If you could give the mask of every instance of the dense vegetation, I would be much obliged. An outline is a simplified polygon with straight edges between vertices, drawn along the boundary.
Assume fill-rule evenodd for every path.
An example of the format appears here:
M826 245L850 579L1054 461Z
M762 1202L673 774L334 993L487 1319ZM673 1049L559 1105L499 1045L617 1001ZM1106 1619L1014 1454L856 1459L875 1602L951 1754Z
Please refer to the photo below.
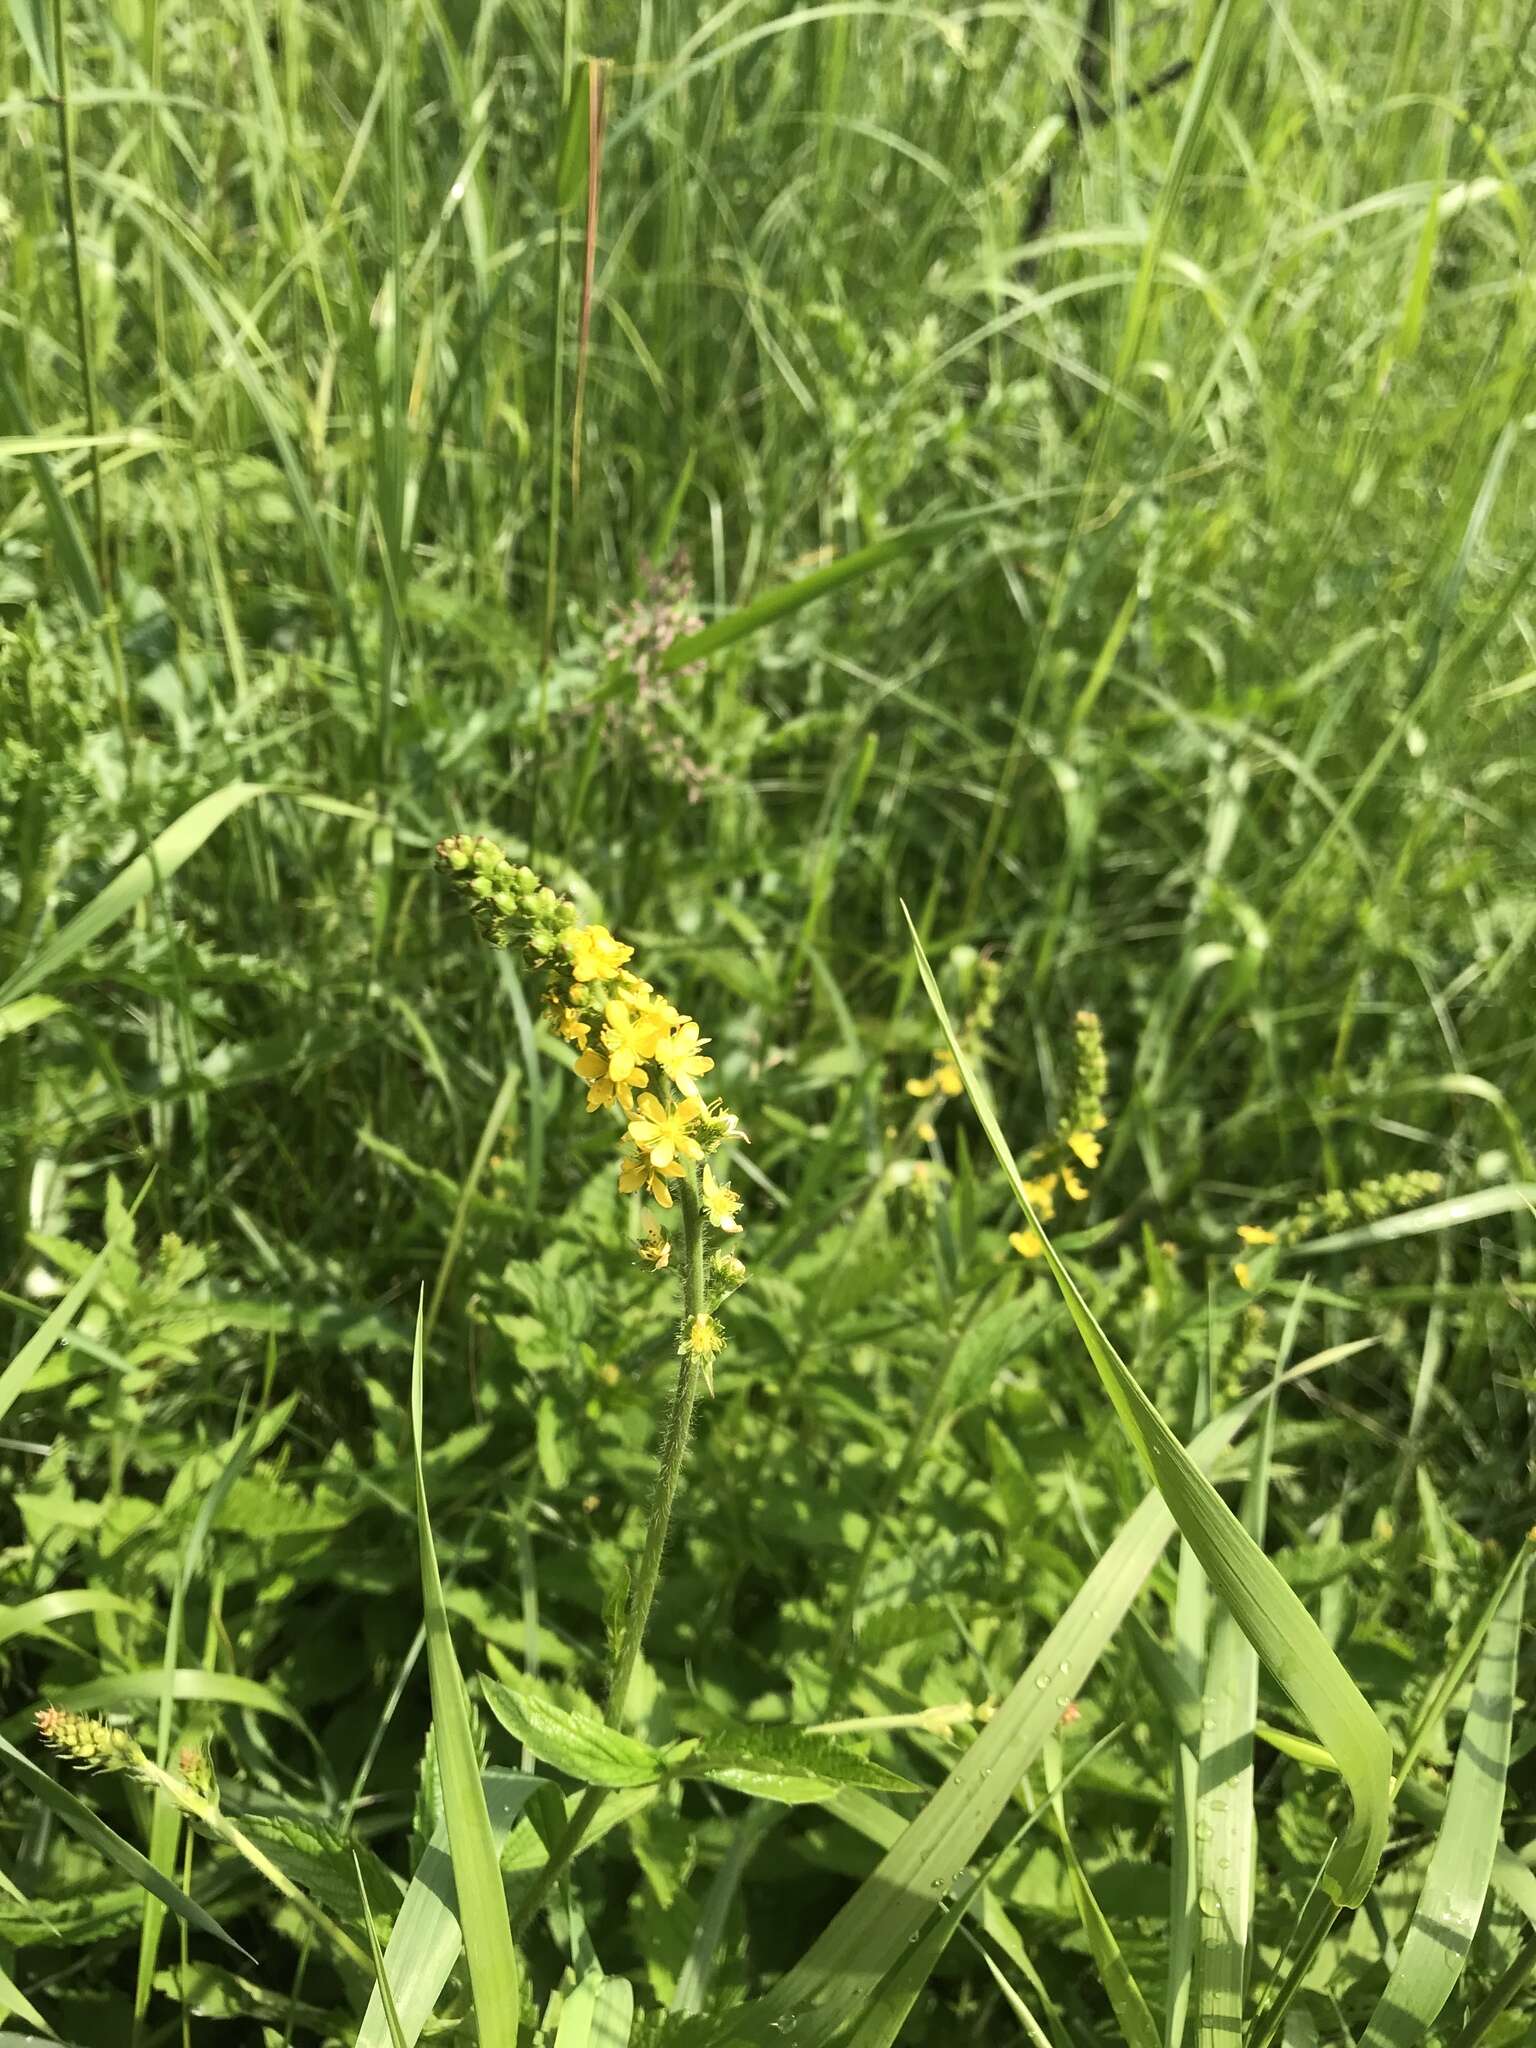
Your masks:
M1520 1604L1536 1422L1533 839L1536 12L1522 0L996 4L605 4L13 0L0 33L0 1276L8 1334L0 1380L0 2042L325 2044L415 2040L432 2001L412 1873L459 1870L471 1950L437 1999L439 2036L549 2043L996 2043L1513 2048L1536 2029L1536 1797ZM750 1145L728 1148L748 1280L721 1308L643 1650L603 1731L677 1370L678 1273L616 1181L613 1110L588 1115L533 949L487 947L435 845L486 832L696 1018ZM1243 1403L1220 1517L1169 1444ZM508 1918L467 1857L498 1855L520 1962L493 2001ZM400 2029L370 1989L393 1928ZM1147 1508L1148 1458L1186 1541Z

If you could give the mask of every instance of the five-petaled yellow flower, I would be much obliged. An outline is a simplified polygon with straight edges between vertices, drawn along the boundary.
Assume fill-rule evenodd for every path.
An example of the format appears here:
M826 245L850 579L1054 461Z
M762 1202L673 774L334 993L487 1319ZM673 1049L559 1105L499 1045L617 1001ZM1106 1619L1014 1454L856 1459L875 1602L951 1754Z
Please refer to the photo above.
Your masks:
M698 1091L695 1077L711 1070L716 1063L701 1052L701 1047L711 1041L701 1037L697 1023L691 1019L684 1019L655 1045L654 1057L671 1082L686 1094L697 1095Z
M572 928L566 935L565 942L572 964L573 979L579 983L613 978L633 954L633 948L618 941L606 927L601 925L580 925Z
M741 1197L728 1186L717 1181L710 1167L706 1163L702 1173L702 1195L704 1207L711 1224L725 1234L739 1233L742 1227L736 1220L736 1212L741 1204Z
M1072 1133L1067 1140L1069 1148L1085 1168L1093 1170L1099 1165L1102 1152L1101 1141L1090 1132L1080 1130Z
M1023 1229L1009 1234L1009 1245L1025 1259L1034 1259L1040 1257L1043 1251L1043 1243L1038 1234L1032 1229Z
M664 1028L660 1019L642 1012L634 1012L621 1000L611 999L605 1004L602 1040L608 1054L607 1077L616 1084L627 1081L633 1086L643 1086L647 1078L643 1064L654 1056Z
M1022 1183L1030 1206L1041 1220L1048 1221L1053 1219L1055 1212L1054 1192L1058 1176L1053 1173L1033 1179L1027 1179Z
M625 1194L647 1191L662 1208L673 1207L673 1197L667 1181L683 1177L684 1168L675 1162L660 1166L644 1154L637 1152L620 1160L619 1191Z
M689 1132L689 1125L703 1113L703 1106L696 1096L686 1096L668 1108L653 1094L647 1093L638 1098L638 1115L629 1122L627 1137L658 1171L665 1171L678 1159L699 1160L704 1157L703 1148Z
M1245 1223L1237 1226L1237 1235L1244 1244L1251 1246L1271 1246L1279 1242L1276 1233L1263 1227Z
M628 1117L634 1112L634 1086L643 1086L647 1077L643 1069L628 1081L615 1082L611 1077L608 1060L598 1048L588 1048L576 1063L575 1072L589 1083L586 1104L588 1111L595 1111L617 1103Z

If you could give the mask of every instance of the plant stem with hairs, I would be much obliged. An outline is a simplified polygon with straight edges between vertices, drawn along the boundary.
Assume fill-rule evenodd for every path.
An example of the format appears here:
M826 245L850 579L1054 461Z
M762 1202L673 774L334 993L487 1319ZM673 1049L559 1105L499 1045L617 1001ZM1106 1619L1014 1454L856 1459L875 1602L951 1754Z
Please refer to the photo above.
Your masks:
M621 1722L657 1590L673 1510L689 1440L701 1369L699 1358L685 1350L680 1360L672 1402L658 1456L658 1471L640 1563L629 1596L604 1715L605 1725L615 1728ZM576 1856L607 1795L605 1788L591 1787L585 1792L541 1871L533 1878L513 1916L513 1934L521 1934ZM692 1170L679 1185L684 1241L683 1287L685 1326L705 1312L704 1229L695 1177Z

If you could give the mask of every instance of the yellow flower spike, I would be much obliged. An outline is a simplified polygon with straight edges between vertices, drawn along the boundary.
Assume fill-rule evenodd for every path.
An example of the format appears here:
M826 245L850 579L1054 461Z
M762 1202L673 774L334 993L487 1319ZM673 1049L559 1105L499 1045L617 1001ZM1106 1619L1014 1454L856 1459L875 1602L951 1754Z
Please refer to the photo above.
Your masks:
M1237 1226L1237 1235L1246 1246L1272 1246L1279 1242L1276 1233L1263 1227L1245 1223Z
M1067 1140L1068 1147L1085 1168L1091 1170L1099 1165L1102 1153L1101 1143L1090 1131L1078 1130L1070 1134Z
M654 1094L646 1093L639 1098L638 1113L628 1125L627 1137L657 1170L664 1170L678 1159L698 1160L704 1158L703 1148L689 1132L689 1125L703 1113L703 1106L696 1096L685 1096L672 1107L665 1107Z
M612 979L633 954L633 948L618 941L606 927L601 925L578 925L564 934L563 943L572 963L573 978L579 983Z
M1073 1201L1083 1201L1088 1198L1089 1190L1072 1168L1064 1165L1061 1171L1061 1180L1064 1191Z
M662 1272L670 1263L671 1241L652 1219L647 1223L645 1235L638 1247L639 1256L653 1271Z
M654 1055L657 1063L673 1084L685 1094L695 1096L699 1093L695 1077L711 1070L715 1063L700 1050L711 1041L701 1037L697 1022L684 1016L656 1045Z
M711 1224L725 1234L739 1233L743 1227L736 1221L736 1212L741 1204L741 1197L728 1186L717 1181L710 1167L706 1163L702 1173L702 1197L705 1210Z
M1032 1229L1022 1229L1009 1234L1008 1242L1017 1253L1028 1261L1038 1258L1043 1254L1043 1244L1038 1234Z
M641 1012L632 1011L625 1002L614 998L605 1004L602 1040L608 1054L607 1077L616 1084L627 1081L632 1086L643 1086L647 1078L643 1063L653 1057L662 1034L661 1021Z
M638 1151L635 1155L621 1157L619 1176L619 1191L623 1194L646 1192L663 1208L672 1208L673 1199L667 1180L681 1178L684 1170L679 1164L658 1165Z

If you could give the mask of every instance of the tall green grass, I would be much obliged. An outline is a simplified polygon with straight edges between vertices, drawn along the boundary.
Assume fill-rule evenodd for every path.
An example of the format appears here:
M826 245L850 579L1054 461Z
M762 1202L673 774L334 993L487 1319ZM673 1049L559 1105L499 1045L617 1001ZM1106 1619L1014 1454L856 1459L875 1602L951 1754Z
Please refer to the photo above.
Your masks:
M1533 1216L1530 142L1534 11L1522 0L1308 10L1234 0L1215 6L605 5L13 4L0 33L0 1131L2 1182L0 2023L75 2043L328 2042L470 2041L949 2041L1514 2045L1534 2024L1522 1542L1531 1519ZM433 842L487 825L651 957L704 1024L750 1136L751 1283L696 1444L622 1738L632 1770L517 1948L549 1851L584 1802L579 1748L543 1756L481 1705L517 1694L584 1725L639 1546L669 1345L594 1135L517 975L487 964L430 883ZM26 1715L48 1698L212 1748L229 1813L314 1914L131 1781L44 1777ZM1112 1116L1087 1204L1061 1203L1044 1263L1013 1254L1015 1164L1060 1112L1071 1014L1105 1019ZM1243 1292L1236 1225L1278 1225L1308 1199L1427 1169L1441 1194L1256 1254ZM701 623L637 671L614 642L679 546ZM906 1096L942 1039L923 981L951 1016L975 1103ZM583 285L589 79L606 77L590 306ZM978 955L1000 976L992 1029L967 1039Z

